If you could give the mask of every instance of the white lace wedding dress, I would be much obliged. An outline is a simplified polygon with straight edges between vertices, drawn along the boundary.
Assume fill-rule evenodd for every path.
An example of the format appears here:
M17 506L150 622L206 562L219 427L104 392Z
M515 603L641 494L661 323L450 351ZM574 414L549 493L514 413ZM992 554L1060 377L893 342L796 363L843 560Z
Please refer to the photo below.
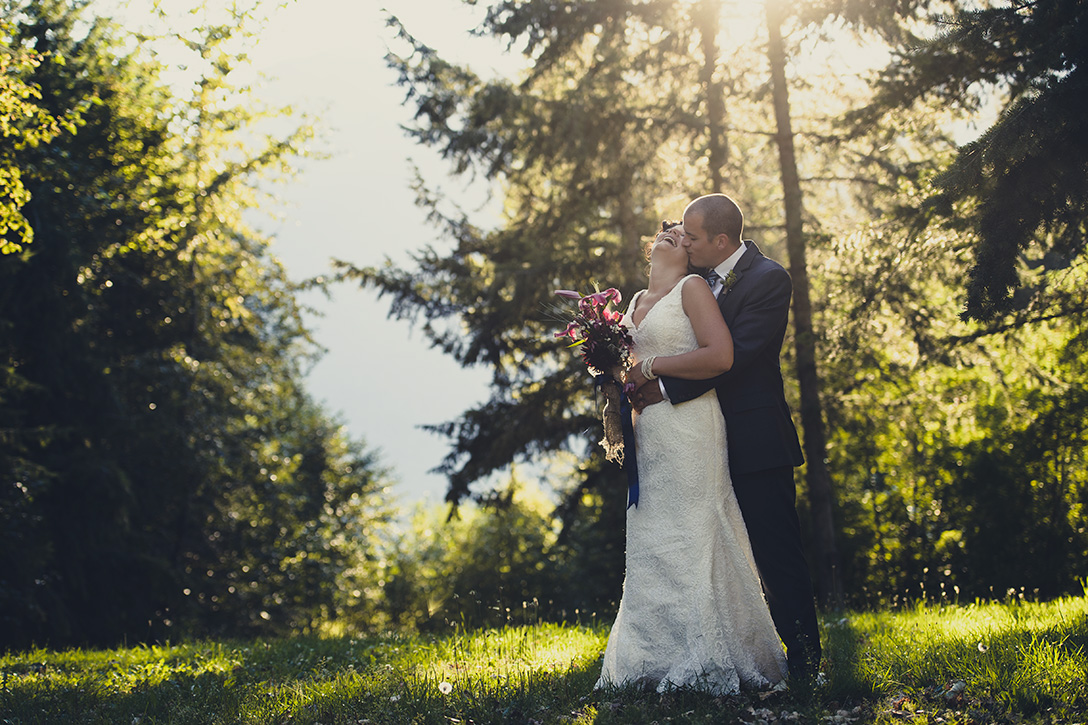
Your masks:
M742 516L732 489L727 464L725 423L714 391L677 406L664 402L648 406L634 422L640 494L638 505L627 510L626 572L621 603L608 640L598 687L634 684L664 691L674 687L696 687L718 695L768 687L783 680L787 671L784 653L762 594ZM630 317L640 293L633 298L623 321L632 329L636 359L687 352L697 347L696 337L682 306L682 281L654 305L637 328Z

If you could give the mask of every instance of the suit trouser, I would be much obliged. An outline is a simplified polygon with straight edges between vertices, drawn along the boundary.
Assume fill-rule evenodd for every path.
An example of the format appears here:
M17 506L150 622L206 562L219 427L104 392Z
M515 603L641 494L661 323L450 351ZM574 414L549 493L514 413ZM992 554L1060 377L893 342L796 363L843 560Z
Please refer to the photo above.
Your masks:
M821 652L811 576L804 553L799 522L796 511L796 490L791 466L732 476L733 485L748 532L755 561L762 580L764 591L777 632L785 645L790 672L795 676L814 676L819 664Z

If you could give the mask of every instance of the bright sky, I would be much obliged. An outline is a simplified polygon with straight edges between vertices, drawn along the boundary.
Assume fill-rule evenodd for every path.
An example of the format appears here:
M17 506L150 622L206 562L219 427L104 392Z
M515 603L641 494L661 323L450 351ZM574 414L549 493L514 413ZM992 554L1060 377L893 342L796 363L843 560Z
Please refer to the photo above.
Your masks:
M384 59L392 36L383 7L399 17L416 37L447 55L487 70L518 60L505 57L498 44L467 35L477 23L461 2L427 0L300 0L281 11L265 33L254 57L254 65L280 80L267 86L270 100L293 103L322 114L329 159L308 163L305 175L283 195L291 206L282 225L268 230L276 236L275 251L295 279L328 271L330 258L346 259L360 266L380 264L387 255L398 261L429 243L442 244L413 201L411 162L419 165L426 180L440 185L462 203L483 198L482 191L463 190L463 182L447 178L448 169L435 154L408 141L398 125L411 119ZM326 314L313 322L318 341L329 351L309 376L309 390L332 410L341 413L352 435L381 450L384 463L391 467L399 483L395 490L404 505L422 499L441 502L446 490L445 478L428 472L448 453L445 439L420 429L421 424L446 422L487 396L487 370L462 370L452 359L431 348L407 323L386 320L388 304L355 287L342 286L331 300L316 295L307 300Z
M504 72L520 60L517 54L506 55L498 42L468 36L477 23L472 10L455 0L294 0L276 12L251 55L254 69L272 77L258 88L259 99L273 105L292 104L321 118L323 141L315 145L328 151L332 158L305 162L305 172L296 182L276 192L284 200L283 220L262 223L262 230L276 237L272 252L282 260L294 280L329 272L332 257L363 266L380 264L386 256L403 263L409 253L431 243L441 245L436 230L427 225L410 188L412 162L418 165L427 181L440 184L449 195L470 208L483 199L482 191L447 178L448 168L433 153L410 142L398 126L411 118L383 57L394 40L383 7L401 19L412 34L450 58L468 62L483 73ZM377 449L399 483L394 490L404 506L419 500L442 501L446 488L445 478L427 472L440 463L449 448L443 438L419 429L421 424L445 422L487 396L488 373L483 370L462 370L449 358L430 348L407 323L386 320L388 304L353 286L341 286L330 300L319 294L304 299L325 314L310 323L327 354L307 378L310 393L343 419L352 435ZM151 0L133 0L121 17L142 20ZM163 0L166 7L190 8L195 0Z

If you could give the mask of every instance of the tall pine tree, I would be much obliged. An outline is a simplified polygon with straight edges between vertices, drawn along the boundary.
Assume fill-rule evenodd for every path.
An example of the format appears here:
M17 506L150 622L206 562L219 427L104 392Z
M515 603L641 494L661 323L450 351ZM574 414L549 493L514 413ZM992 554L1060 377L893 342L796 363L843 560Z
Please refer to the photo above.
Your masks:
M1088 214L1088 74L1088 46L1083 42L1088 25L1088 7L1078 0L1019 3L996 2L980 8L964 4L940 21L937 34L911 42L884 72L875 104L858 116L868 122L881 112L931 98L975 112L992 103L999 110L995 121L975 140L963 146L936 186L928 212L951 227L976 234L975 262L967 289L966 315L988 321L1014 313L1027 320L1056 315L1082 315L1086 308L1083 285L1071 286L1070 265L1083 264Z

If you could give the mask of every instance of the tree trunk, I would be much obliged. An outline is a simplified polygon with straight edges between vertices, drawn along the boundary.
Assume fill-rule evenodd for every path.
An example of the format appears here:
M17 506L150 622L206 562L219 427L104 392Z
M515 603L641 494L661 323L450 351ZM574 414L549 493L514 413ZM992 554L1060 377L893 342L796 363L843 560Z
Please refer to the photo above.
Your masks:
M697 8L695 17L701 40L701 48L704 60L700 75L700 79L707 105L707 153L711 187L710 191L714 193L724 193L724 181L723 170L728 159L728 143L725 127L725 96L720 82L715 80L718 55L717 37L719 30L719 3L715 0L703 0Z
M816 341L813 325L802 215L802 196L795 153L785 68L786 54L781 33L783 14L780 0L767 0L768 55L772 80L772 90L784 201L787 249L794 290L793 303L796 363L800 394L800 409L806 461L806 477L817 550L816 554L821 600L826 606L841 607L842 591L833 519L834 502L831 478L826 463L826 435L820 398L821 385L817 368Z

